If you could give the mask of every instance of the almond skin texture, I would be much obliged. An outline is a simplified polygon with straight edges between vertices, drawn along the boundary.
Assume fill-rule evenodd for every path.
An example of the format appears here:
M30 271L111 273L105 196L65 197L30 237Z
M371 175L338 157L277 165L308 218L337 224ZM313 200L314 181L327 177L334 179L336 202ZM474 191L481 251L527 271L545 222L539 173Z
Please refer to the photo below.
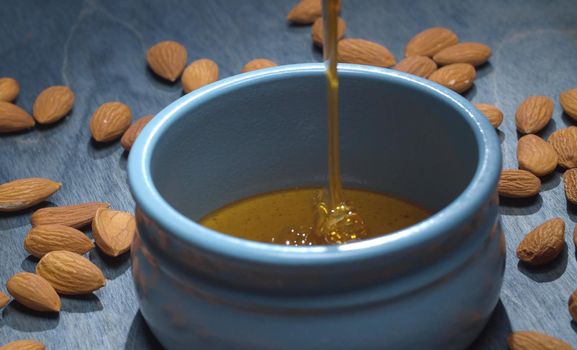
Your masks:
M243 66L241 70L241 73L243 73L261 69L266 68L277 66L278 65L274 61L263 58L259 58L250 61Z
M129 151L138 136L142 130L154 116L152 115L148 115L139 119L128 128L124 133L120 141L121 145L125 150Z
M575 290L570 296L568 302L568 308L574 322L577 322L577 290Z
M93 236L99 248L105 253L110 256L116 257L128 251L133 240L136 229L136 223L133 215L127 212L111 210L112 209L98 209L92 225Z
M14 78L4 77L0 79L0 101L8 102L12 102L18 95L20 91L20 87L18 82Z
M564 190L567 200L572 203L577 205L577 168L566 170L563 176Z
M7 282L7 288L10 294L21 304L33 310L41 312L59 312L61 308L61 303L60 298L50 283L40 276L36 274L27 272L20 272L11 277Z
M527 234L517 247L516 254L520 260L529 265L542 265L550 262L556 258L561 252L565 244L564 236L565 232L565 222L560 218L554 218L545 222Z
M554 148L546 141L535 135L530 134L522 137L518 140L517 151L517 157L520 169L526 170L531 172L537 176L544 176L551 173L556 169L558 162L558 157Z
M554 132L549 136L548 141L557 152L559 160L558 161L561 166L568 169L575 168L577 167L577 127L572 126L570 127L560 129Z
M70 295L88 294L104 286L106 282L105 278L101 270L89 260L78 254L66 251L54 251L45 255L38 263L36 267L36 273L46 279L54 288L59 294Z
M362 39L343 39L338 42L338 62L348 63L369 65L388 68L393 66L396 62L394 55L385 47L377 43Z
M7 133L16 132L32 128L35 124L34 119L26 111L19 107L13 104L8 102L0 101L0 133Z
M467 63L457 63L442 67L434 72L429 77L430 80L446 87L461 94L471 88L476 77L476 72L474 67Z
M118 102L109 102L100 106L93 114L90 123L90 129L94 139L99 142L109 142L117 139L129 128L132 118L132 113L129 107L122 103Z
M303 24L309 24L313 23L316 19L322 16L322 0L300 0L290 11L287 16L287 20L294 23Z
M314 23L311 29L311 36L314 44L319 47L323 47L324 35L324 22L322 18L318 18ZM346 29L346 22L340 17L338 17L337 28L337 40L341 40L344 37Z
M560 94L559 99L561 105L565 113L573 119L577 120L577 88L566 90Z
M474 105L489 121L494 128L498 128L501 124L503 120L503 114L501 110L495 106L489 104L481 103L474 103Z
M2 308L6 306L10 300L10 298L5 294L1 292L0 293L0 308Z
M25 178L8 182L0 185L0 212L10 212L25 209L35 205L43 201L60 189L61 184L48 179L40 178Z
M551 98L544 96L531 96L522 102L517 109L515 117L517 129L519 132L527 134L532 133L536 133L543 129L548 124L552 117L554 107L554 103Z
M415 35L407 44L405 48L405 55L406 57L418 55L419 56L425 56L432 57L443 49L457 44L459 40L456 34L447 28L439 27L434 27L425 30Z
M57 122L70 112L74 104L75 98L75 94L67 86L51 86L40 93L37 97L33 105L33 115L36 121L41 124L49 124Z
M183 71L187 61L187 51L185 47L179 43L174 41L162 41L149 48L146 55L147 62L152 71L161 77L172 82L176 81Z
M187 93L214 82L218 80L219 71L218 66L215 62L209 59L200 59L191 63L184 71L182 78L182 84L184 92Z
M440 66L456 63L468 63L476 67L481 65L487 62L492 53L491 48L484 44L473 42L463 42L443 49L433 56L433 60Z
M393 69L419 76L424 78L428 78L433 72L437 70L437 64L430 58L426 56L411 56L405 58L393 67Z
M103 202L89 202L76 205L52 207L43 208L39 209L32 214L31 223L33 226L42 225L57 224L72 227L78 229L91 224L98 208L108 208L111 204Z
M54 224L49 225L41 225L33 227L28 233L24 241L24 248L32 255L39 258L52 251L64 250L74 252L81 255L93 249L94 245L90 239L79 230L70 227Z
M507 342L510 350L574 350L573 347L565 342L542 333L531 331L518 331L510 334Z
M531 197L536 195L539 193L541 185L540 179L528 171L515 169L504 169L501 173L497 188L500 196L514 198L518 198Z
M42 343L35 340L25 339L21 340L19 340L8 343L2 346L0 346L0 350L45 350L46 346Z

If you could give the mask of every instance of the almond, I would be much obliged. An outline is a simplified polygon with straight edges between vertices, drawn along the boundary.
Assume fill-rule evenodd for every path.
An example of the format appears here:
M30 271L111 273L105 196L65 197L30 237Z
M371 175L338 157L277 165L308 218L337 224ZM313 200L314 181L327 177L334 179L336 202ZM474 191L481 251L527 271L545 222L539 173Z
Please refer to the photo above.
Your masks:
M250 61L243 66L241 70L241 73L243 73L261 69L266 68L277 66L277 65L278 64L273 61L266 59L262 58L258 58Z
M573 347L565 342L558 339L542 333L531 331L518 331L510 334L507 341L508 347L512 350L574 350Z
M27 339L22 339L24 340L17 340L6 344L2 346L0 346L0 350L45 350L45 345L39 341Z
M106 282L105 278L101 270L89 260L78 254L66 251L53 251L44 255L37 264L36 269L36 273L46 279L55 289L59 294L72 295L85 294L90 293L104 286Z
M14 79L9 77L0 78L0 101L8 102L12 102L18 95L20 91L20 87L18 82Z
M28 233L24 242L24 248L32 255L39 258L52 251L64 250L74 252L78 254L83 254L94 248L94 245L90 239L80 231L71 227L54 224L49 225L41 225L33 227Z
M476 73L475 69L471 64L465 63L457 63L442 67L434 72L429 77L430 80L446 87L459 93L462 93L471 88L476 77Z
M316 19L322 16L322 0L300 0L290 11L287 16L287 20L294 23L303 24L309 24L313 23Z
M385 47L377 43L362 39L343 39L338 42L338 62L369 65L388 68L396 64L396 60L393 54Z
M7 295L2 292L0 292L0 308L2 308L6 306L10 300L10 299Z
M187 61L187 51L185 47L179 43L174 41L162 41L149 48L146 55L147 62L152 71L161 77L172 82L176 81L183 71Z
M142 130L154 116L152 115L148 115L139 119L128 128L124 133L120 141L121 145L125 150L129 151L138 136Z
M566 171L563 175L564 189L565 195L568 201L572 203L577 205L577 168L573 168Z
M574 322L577 322L577 290L575 290L570 296L568 302L568 308L571 316Z
M456 34L447 28L439 27L434 27L425 30L415 35L407 44L405 48L405 56L427 56L432 57L437 53L443 49L457 44L459 40Z
M324 39L324 22L321 16L314 23L311 29L311 36L314 44L320 47L324 46L323 45ZM344 37L346 29L346 22L340 17L338 17L337 26L337 40L341 40Z
M515 117L517 128L519 132L527 134L530 133L536 133L543 129L548 124L552 117L554 107L554 103L551 98L544 96L531 96L524 100L517 109Z
M451 46L447 47L437 53L433 56L433 60L440 65L446 65L456 63L469 63L476 67L486 63L492 52L491 48L483 44L475 42L464 42Z
M559 100L562 107L565 113L573 119L577 120L577 88L572 89L562 92L559 96Z
M51 86L40 93L37 97L33 105L33 115L36 121L41 124L49 124L57 122L70 112L74 104L75 98L75 94L67 86Z
M558 157L556 151L551 145L541 138L535 135L530 134L522 137L518 140L517 151L517 157L520 169L528 170L537 176L544 176L551 173L556 169L558 162Z
M93 236L99 248L105 253L110 256L116 257L124 253L129 250L136 230L136 223L133 215L127 212L111 210L112 209L98 209L92 224L92 228Z
M191 63L184 71L182 78L182 83L184 92L187 93L214 82L218 80L219 71L218 66L215 62L209 59L200 59Z
M535 196L539 193L541 185L540 179L528 171L515 169L504 169L501 173L497 188L499 195L505 197L518 198Z
M102 202L88 202L83 204L64 206L42 208L32 213L31 222L33 226L42 225L57 224L77 228L81 228L91 223L98 208L108 208L111 204Z
M568 169L577 167L577 127L573 126L560 129L554 132L549 136L548 141L556 151L559 159L558 161L561 166Z
M393 69L416 75L424 78L428 78L433 72L437 70L437 64L430 58L426 56L411 56L405 58L393 67Z
M33 310L41 312L60 312L61 304L60 298L49 282L37 274L26 272L21 272L12 276L7 282L7 288L10 294L21 304Z
M90 123L90 129L94 139L99 142L109 142L119 138L129 127L132 119L132 112L128 106L119 102L108 102L100 106L93 114Z
M564 236L565 232L565 222L560 218L553 218L545 222L527 234L519 244L516 251L517 257L526 264L533 265L542 265L552 261L561 253L565 244Z
M60 189L61 184L44 178L25 178L11 181L0 185L0 212L10 212L25 209L35 205L43 201Z
M475 107L488 119L491 125L495 128L499 127L503 120L503 114L501 110L495 106L489 104L481 103L474 103Z
M13 104L8 102L0 101L0 133L8 133L20 131L28 129L34 127L35 123L34 119L27 112L21 108Z

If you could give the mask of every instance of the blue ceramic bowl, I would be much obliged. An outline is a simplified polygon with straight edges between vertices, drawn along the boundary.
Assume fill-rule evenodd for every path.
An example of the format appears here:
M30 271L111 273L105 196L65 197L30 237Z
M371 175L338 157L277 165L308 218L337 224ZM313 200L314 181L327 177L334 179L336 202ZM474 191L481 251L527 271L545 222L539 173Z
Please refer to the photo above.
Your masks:
M504 242L498 215L496 189L501 162L499 144L494 130L482 115L464 98L429 81L395 71L365 66L341 65L341 142L343 178L346 186L390 193L431 209L435 215L415 225L382 237L339 246L291 247L255 242L228 236L201 226L194 221L216 209L241 198L274 190L303 186L323 186L326 182L326 96L323 64L302 64L261 70L224 79L185 96L168 106L149 123L131 150L128 167L130 187L137 204L138 233L132 248L132 270L143 316L161 343L169 349L464 349L483 328L499 298L505 259Z

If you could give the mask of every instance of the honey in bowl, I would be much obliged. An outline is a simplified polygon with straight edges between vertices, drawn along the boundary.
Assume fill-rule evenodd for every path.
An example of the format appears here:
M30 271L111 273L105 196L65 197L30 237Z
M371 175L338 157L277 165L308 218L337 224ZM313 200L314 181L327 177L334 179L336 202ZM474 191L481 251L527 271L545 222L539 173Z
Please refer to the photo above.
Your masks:
M421 221L430 215L426 210L408 202L382 194L359 190L343 189L341 177L339 139L339 81L337 71L337 31L339 0L323 0L324 40L323 46L327 80L328 178L328 190L310 188L278 191L245 199L224 207L202 218L199 223L218 231L241 238L263 242L295 246L304 246L322 244L340 244L374 237L393 232Z

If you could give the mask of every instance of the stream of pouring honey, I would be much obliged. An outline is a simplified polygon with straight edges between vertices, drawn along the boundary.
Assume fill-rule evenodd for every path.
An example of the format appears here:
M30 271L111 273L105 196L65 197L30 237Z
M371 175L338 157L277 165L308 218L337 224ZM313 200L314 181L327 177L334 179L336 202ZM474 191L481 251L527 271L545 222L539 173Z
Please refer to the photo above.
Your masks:
M352 205L352 203L346 201L343 194L340 166L339 117L339 81L337 71L337 36L338 14L340 7L340 0L323 0L323 10L324 32L323 52L326 67L328 111L328 167L329 183L327 195L328 199L319 203L316 224L316 233L328 243L342 243L353 240L362 239L367 236L367 228L363 219Z

